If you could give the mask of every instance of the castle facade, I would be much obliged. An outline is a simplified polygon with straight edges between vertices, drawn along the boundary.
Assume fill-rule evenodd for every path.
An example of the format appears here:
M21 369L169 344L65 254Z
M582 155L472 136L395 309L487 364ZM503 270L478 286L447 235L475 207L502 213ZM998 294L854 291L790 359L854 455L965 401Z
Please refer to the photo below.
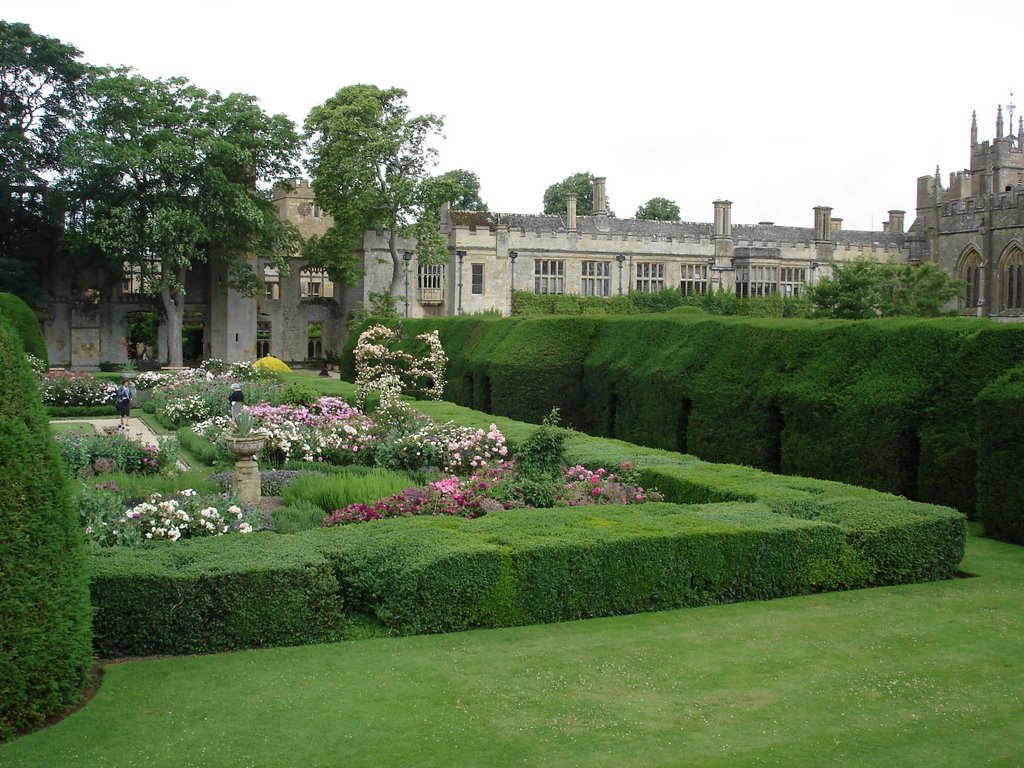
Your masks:
M1017 322L1024 316L1024 122L1015 133L1004 133L1000 106L994 141L979 142L976 116L972 118L969 168L950 175L948 189L942 186L939 174L918 178L916 219L906 230L904 211L891 209L881 231L846 230L829 206L819 206L808 212L808 226L783 226L769 221L733 225L731 201L714 200L710 222L667 222L612 218L607 209L606 179L595 178L593 215L579 216L571 194L563 216L442 210L440 226L452 258L446 265L418 264L413 240L400 241L405 291L394 299L400 314L410 317L434 317L494 311L509 314L513 290L609 297L631 291L678 290L687 295L725 290L740 296L799 296L840 264L858 259L917 264L931 261L967 286L954 308L967 315ZM269 354L291 363L315 360L341 352L350 316L375 293L389 291L393 268L386 232L366 232L358 255L363 275L355 285L339 286L296 254L287 275L256 259L250 263L262 280L262 289L254 299L233 293L215 267L202 265L189 276L188 306L195 356L249 361ZM124 360L136 347L125 331L128 315L140 309L141 294L129 275L120 286L96 286L103 299L94 308L82 305L83 278L56 277L48 288L49 304L39 308L52 365L84 369ZM278 215L296 224L303 236L322 235L332 223L319 208L309 182L297 180L273 190Z

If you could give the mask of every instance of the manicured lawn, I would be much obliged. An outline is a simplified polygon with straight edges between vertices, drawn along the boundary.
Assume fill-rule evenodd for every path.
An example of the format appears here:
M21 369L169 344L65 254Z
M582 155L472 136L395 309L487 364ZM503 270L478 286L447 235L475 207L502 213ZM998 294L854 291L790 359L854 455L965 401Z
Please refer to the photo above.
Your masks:
M53 727L0 747L0 766L207 767L514 766L900 766L1019 766L1024 756L1024 549L972 536L963 568L976 578L542 626L110 664L100 692L85 708Z

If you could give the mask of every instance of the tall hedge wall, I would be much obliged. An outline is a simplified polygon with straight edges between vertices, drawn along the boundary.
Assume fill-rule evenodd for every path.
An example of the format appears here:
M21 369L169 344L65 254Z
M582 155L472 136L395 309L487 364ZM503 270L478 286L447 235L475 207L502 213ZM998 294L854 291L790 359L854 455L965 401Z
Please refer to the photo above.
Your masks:
M565 423L594 435L693 454L708 461L738 463L777 472L837 480L954 507L974 517L978 506L979 459L997 455L980 447L991 433L979 425L974 398L1008 369L1024 361L1024 326L961 318L821 321L660 314L618 317L453 318L405 321L411 335L437 327L449 358L447 397L458 403L508 417L535 422L557 405Z
M0 317L0 450L0 741L9 738L17 731L40 725L48 717L78 699L92 660L89 594L85 569L84 540L72 507L66 480L49 429L47 416L25 358L21 342L8 322Z
M977 400L978 428L984 437L979 443L978 514L988 534L1013 543L1024 544L1024 366L1020 366L1008 372L982 391Z

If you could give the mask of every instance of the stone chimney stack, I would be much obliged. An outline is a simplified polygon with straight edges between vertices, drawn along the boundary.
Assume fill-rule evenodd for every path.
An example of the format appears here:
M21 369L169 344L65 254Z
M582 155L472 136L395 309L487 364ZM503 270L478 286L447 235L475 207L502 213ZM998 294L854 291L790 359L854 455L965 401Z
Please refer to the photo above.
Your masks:
M904 234L904 223L905 211L901 210L888 210L889 219L884 230L889 233L896 234Z
M577 232L577 202L575 193L570 192L566 194L567 217L567 230L570 232Z
M608 217L608 209L606 191L606 177L595 177L593 180L593 212L596 222L596 226L599 231L605 232L609 230Z
M734 244L731 233L731 201L723 200L714 200L714 220L712 242L714 246L715 258L714 266L723 267L734 255Z
M593 213L596 215L607 214L606 183L606 177L595 177L593 180Z
M731 208L732 202L725 200L716 200L714 203L714 227L713 238L731 238Z
M842 231L843 218L832 217L831 220L831 233Z
M814 209L814 232L815 242L819 243L824 242L830 242L832 238L831 211L831 207L823 206L816 206Z

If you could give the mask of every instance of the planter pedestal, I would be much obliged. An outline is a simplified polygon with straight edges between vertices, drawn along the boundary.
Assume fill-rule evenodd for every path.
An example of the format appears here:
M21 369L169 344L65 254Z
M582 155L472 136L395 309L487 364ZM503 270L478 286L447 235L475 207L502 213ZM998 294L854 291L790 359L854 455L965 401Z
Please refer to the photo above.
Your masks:
M232 475L232 492L239 501L250 506L259 506L261 496L260 481L257 462L253 458L265 445L265 437L237 436L227 437L227 446L229 451L237 457Z
M260 480L257 462L251 458L236 461L232 475L232 493L240 502L253 507L259 505L261 496Z

